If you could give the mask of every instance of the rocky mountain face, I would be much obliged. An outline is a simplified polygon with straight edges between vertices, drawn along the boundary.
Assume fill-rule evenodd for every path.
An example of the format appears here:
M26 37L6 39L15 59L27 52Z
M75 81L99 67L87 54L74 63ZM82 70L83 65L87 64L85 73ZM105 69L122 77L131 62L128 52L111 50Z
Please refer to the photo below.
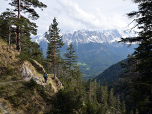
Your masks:
M118 43L118 42L121 38L137 36L133 33L131 33L118 30L105 30L101 31L97 30L73 30L71 31L61 31L61 33L63 36L63 41L65 44L61 50L62 53L66 52L66 49L68 45L72 42L72 43L74 46L74 48L78 57L79 58L78 63L80 66L81 70L83 73L84 77L91 78L92 78L97 75L103 71L111 65L121 60L126 58L128 54L131 54L134 50L135 47L137 47L137 44L134 44L129 48L126 47L128 46L121 43ZM40 36L32 37L32 41L37 42L43 50L44 57L45 55L46 57L47 48L47 44L48 42L44 36L43 34L42 36Z

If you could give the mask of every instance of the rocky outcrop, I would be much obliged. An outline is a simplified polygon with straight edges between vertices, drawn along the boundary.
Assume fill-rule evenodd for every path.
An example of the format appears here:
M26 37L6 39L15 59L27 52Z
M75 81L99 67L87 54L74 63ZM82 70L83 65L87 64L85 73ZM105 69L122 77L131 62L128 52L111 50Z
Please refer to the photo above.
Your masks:
M9 112L7 110L7 106L4 106L1 102L0 104L0 114L9 114Z
M24 63L23 61L22 67L20 69L21 72L23 77L23 80L28 81L32 78L33 78L33 80L37 82L37 83L42 85L43 82L41 76L36 76L36 71L35 67L33 67L31 63L27 61L25 61Z
M35 75L32 73L32 72L24 62L22 66L20 69L21 72L23 77L29 77L29 78Z

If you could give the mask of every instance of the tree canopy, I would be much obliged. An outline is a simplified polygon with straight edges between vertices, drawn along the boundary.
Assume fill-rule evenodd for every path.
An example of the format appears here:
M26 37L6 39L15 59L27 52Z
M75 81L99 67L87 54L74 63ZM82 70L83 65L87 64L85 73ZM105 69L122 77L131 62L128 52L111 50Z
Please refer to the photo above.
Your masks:
M121 38L123 39L119 42L128 42L132 43L137 42L139 43L139 46L136 48L134 53L133 54L135 61L136 59L136 64L134 64L135 68L134 72L135 72L133 76L132 74L133 79L132 80L132 90L133 88L132 95L134 105L139 111L139 113L152 113L150 105L152 104L152 95L151 97L152 84L151 80L152 80L152 57L152 0L133 0L134 3L138 4L138 11L134 11L130 13L126 14L131 18L136 18L133 20L137 23L136 24L132 29L137 28L139 32L137 32L138 36L137 37Z
M37 0L11 0L13 1L8 4L14 7L14 9L12 9L12 12L16 14L16 12L18 13L16 17L12 16L13 20L15 20L13 24L14 26L15 24L16 28L15 30L17 38L16 39L16 45L17 45L16 47L18 51L21 51L21 47L20 45L21 39L23 39L22 35L23 36L30 36L30 34L32 34L36 35L37 30L36 27L37 29L36 23L31 22L29 19L29 18L33 20L37 20L39 17L39 16L35 10L34 9L34 8L38 8L37 7L42 9L47 7L46 5L41 2L40 2ZM28 17L23 16L21 13L28 14ZM8 9L7 9L8 11L10 10Z

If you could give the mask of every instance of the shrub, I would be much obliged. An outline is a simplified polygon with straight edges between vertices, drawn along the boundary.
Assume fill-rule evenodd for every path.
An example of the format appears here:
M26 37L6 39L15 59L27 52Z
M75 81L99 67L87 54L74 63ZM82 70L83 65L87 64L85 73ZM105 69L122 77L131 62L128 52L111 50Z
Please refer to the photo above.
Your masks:
M0 110L0 114L3 114L4 112L1 108Z
M51 113L56 114L72 114L74 110L77 111L83 107L81 99L81 96L77 96L75 92L73 91L66 91L62 89L61 90L60 89L52 99L52 101L53 107Z
M8 63L7 68L7 75L12 75L14 72L14 68L12 68Z
M0 66L2 63L2 61L0 61ZM0 57L1 57L1 56L0 55Z

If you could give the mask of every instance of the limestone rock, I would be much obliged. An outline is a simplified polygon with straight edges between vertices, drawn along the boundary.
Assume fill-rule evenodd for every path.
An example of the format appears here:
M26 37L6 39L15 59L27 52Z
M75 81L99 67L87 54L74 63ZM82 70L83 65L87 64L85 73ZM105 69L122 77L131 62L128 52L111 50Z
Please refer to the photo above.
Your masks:
M22 74L23 77L30 77L34 76L32 72L28 67L28 66L23 63L22 68L20 68L20 70Z

